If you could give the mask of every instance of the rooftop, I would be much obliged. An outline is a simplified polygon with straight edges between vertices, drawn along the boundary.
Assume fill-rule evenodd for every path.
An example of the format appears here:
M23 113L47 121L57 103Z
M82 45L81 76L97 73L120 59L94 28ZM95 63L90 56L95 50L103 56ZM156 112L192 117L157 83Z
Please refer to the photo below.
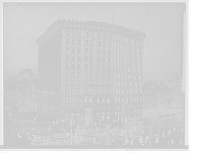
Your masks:
M95 30L104 31L110 33L116 33L129 36L130 37L136 37L140 39L145 39L146 35L145 33L120 25L116 24L112 24L104 22L94 21L82 21L68 20L62 19L64 20L59 19L53 23L36 41L36 45L42 39L49 33L54 29L57 27L63 27L74 28L84 30Z

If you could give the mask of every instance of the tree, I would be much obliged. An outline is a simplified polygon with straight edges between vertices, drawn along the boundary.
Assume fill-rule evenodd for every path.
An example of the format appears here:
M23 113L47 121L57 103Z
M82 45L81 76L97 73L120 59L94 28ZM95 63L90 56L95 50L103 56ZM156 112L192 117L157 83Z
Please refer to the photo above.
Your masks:
M129 119L127 122L127 137L131 143L133 143L135 139L143 135L144 131L144 129L143 122L139 121L138 118L131 118L133 119Z
M91 122L85 122L83 117L81 116L75 116L75 114L70 114L67 118L63 119L61 124L58 125L55 131L58 132L62 131L65 136L65 141L64 139L63 144L70 145L80 145L84 143L85 142L89 142L91 138L90 133L94 133L95 127L95 126L94 122L90 121Z
M112 145L116 142L118 142L118 138L120 135L120 131L114 128L110 128L112 127L108 124L104 124L106 125L102 128L100 127L96 128L96 136L95 134L97 141L95 141L99 144L108 145Z
M150 114L147 118L146 129L147 127L146 132L146 134L149 134L150 138L149 136L150 142L150 147L152 144L152 135L155 131L157 127L156 128L157 124L157 120L155 116L151 114L151 116Z

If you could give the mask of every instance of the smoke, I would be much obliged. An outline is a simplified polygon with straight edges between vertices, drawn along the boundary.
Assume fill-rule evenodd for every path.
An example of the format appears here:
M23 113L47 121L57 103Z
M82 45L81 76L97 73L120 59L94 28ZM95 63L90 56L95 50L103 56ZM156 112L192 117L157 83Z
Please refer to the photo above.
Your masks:
M31 69L28 68L24 70L26 72L30 74L32 79L35 80L35 78L33 76L34 73L33 72Z

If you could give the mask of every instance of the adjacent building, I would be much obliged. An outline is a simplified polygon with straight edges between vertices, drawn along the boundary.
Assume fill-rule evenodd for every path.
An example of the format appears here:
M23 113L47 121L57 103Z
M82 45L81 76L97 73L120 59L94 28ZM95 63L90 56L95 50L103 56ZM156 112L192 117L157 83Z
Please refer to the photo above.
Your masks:
M40 36L36 42L38 46L38 66L39 84L38 88L40 92L38 96L38 108L40 113L50 116L55 119L60 120L64 120L71 115L78 117L82 117L102 123L111 122L123 122L127 119L141 117L142 109L142 57L144 45L145 34L122 26L109 24L108 23L92 21L81 21L59 20L54 23Z
M158 107L158 103L161 107L162 104L164 109L164 107L168 107L168 98L170 93L169 89L169 85L165 82L167 81L143 81L143 117L147 116L151 113L154 113L155 109Z

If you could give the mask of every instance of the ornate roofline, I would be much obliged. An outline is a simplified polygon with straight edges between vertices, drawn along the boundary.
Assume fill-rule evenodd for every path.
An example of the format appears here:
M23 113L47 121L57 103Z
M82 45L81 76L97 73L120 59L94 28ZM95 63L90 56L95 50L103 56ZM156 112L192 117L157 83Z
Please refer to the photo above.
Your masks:
M96 29L108 30L115 31L123 32L129 34L134 35L140 37L144 39L146 37L146 33L141 32L127 27L116 24L109 24L111 23L106 24L105 22L85 21L81 21L67 20L61 20L59 19L51 25L46 31L43 35L42 35L36 40L36 44L38 44L38 42L50 32L54 29L58 27L59 26L79 27L85 28Z

